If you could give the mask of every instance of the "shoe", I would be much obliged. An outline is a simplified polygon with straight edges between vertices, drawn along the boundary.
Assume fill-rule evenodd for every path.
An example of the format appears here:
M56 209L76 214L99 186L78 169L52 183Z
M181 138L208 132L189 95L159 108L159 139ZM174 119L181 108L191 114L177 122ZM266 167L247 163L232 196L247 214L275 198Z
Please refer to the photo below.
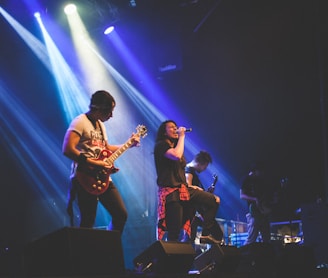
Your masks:
M222 240L218 240L213 237L210 235L206 236L200 236L200 243L207 244L222 244Z

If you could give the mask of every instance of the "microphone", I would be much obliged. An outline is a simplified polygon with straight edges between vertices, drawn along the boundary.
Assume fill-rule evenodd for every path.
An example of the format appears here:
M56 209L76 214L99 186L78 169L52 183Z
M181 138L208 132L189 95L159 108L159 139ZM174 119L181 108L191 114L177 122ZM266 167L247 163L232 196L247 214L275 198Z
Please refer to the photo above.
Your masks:
M187 133L192 131L192 128L186 128L184 132ZM178 133L180 133L178 129L177 132Z

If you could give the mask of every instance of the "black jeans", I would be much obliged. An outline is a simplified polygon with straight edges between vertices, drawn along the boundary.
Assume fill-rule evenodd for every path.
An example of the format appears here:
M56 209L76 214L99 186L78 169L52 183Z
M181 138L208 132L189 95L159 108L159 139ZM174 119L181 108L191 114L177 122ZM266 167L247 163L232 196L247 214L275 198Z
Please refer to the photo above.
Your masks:
M124 203L119 192L115 186L113 182L110 182L108 189L102 194L98 196L89 193L78 183L77 179L72 178L72 187L76 189L78 205L80 212L81 219L80 223L80 227L92 228L95 222L98 200L104 207L112 217L112 230L116 230L122 233L127 219L127 211Z
M178 241L180 233L184 223L190 216L190 207L195 208L202 216L203 220L203 228L207 234L202 235L207 235L211 234L214 238L221 241L223 237L223 233L219 225L216 220L216 216L219 205L216 201L214 195L208 192L188 187L188 189L190 196L190 201L179 201L179 191L177 190L167 196L166 203L166 222L168 234L168 240L173 241Z

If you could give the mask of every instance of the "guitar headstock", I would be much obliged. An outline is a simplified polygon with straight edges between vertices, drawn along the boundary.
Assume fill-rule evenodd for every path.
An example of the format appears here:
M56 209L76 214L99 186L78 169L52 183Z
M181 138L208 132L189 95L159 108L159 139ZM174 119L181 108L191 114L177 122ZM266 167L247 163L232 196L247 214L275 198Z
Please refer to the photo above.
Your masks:
M213 175L213 184L217 184L216 183L218 179L218 176L215 172Z
M147 130L146 126L142 125L138 125L136 128L137 132L138 135L143 138L146 136L147 136Z

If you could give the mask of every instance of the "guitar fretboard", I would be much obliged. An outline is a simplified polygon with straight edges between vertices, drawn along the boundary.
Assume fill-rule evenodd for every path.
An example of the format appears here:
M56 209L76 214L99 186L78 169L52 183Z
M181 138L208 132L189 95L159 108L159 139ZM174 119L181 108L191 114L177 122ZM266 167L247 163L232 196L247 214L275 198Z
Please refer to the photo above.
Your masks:
M111 165L113 164L115 160L119 157L132 145L133 141L134 140L130 139L125 143L121 146L121 147L111 154L111 156L104 161Z

